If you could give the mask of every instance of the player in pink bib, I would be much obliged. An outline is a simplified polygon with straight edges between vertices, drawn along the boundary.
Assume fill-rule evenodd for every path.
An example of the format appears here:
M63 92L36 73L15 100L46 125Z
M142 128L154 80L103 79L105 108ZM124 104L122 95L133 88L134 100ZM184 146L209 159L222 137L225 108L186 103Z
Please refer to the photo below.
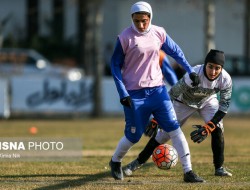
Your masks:
M183 169L185 182L204 182L204 180L195 174L192 170L189 147L176 116L173 106L165 85L161 68L159 62L159 53L161 49L168 55L175 59L188 73L194 87L199 84L199 80L198 76L185 58L184 54L178 45L166 33L162 27L152 25L151 22L153 15L151 7L148 3L140 1L131 6L132 26L125 29L118 37L117 41L111 61L111 71L120 97L120 101L124 108L125 120L125 134L119 142L110 162L111 173L115 180L123 180L123 173L121 163L125 155L133 145L139 141L144 132L150 116L152 114L164 131L168 132L174 146L179 154Z

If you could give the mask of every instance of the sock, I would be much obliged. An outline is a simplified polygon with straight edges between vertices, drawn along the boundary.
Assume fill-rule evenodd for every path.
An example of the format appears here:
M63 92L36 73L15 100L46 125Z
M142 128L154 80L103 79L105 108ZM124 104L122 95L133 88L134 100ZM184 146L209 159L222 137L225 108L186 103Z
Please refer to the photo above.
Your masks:
M173 146L174 146L178 153L180 160L181 161L184 173L189 172L191 169L192 171L191 158L188 144L184 135L181 129L179 128L173 131L169 132L169 134L171 138Z
M121 162L126 153L127 153L134 144L135 143L130 142L124 135L119 142L113 156L112 157L112 161L115 162Z
M137 159L140 164L143 164L149 159L153 152L156 147L160 145L161 144L157 142L154 137L152 138L151 138L143 150L139 155Z

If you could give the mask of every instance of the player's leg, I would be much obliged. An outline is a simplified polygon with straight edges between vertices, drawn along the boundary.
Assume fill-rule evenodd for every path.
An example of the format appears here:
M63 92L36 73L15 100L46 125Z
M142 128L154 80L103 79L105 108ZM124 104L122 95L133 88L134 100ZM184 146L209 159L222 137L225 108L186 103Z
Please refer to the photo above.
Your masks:
M204 180L195 174L192 170L191 160L190 155L189 147L186 139L180 127L180 125L178 121L177 120L176 114L171 101L167 92L166 93L166 88L163 88L160 98L159 96L155 102L156 108L153 113L154 113L155 118L164 131L168 133L171 139L173 145L177 151L181 161L184 173L184 181L187 182L204 182Z
M124 167L124 173L129 176L132 175L133 171L137 170L138 169L149 159L152 154L154 149L159 145L160 145L160 143L156 141L154 137L152 137L147 144L140 154L139 154L137 159L134 160ZM151 104L153 104L155 106L154 104L156 103L156 106L163 104L161 102L157 102L159 101L159 97L157 96L153 98L152 97ZM162 139L163 138L161 142L163 143L165 142L164 140L164 135L161 135L162 133L159 135L162 136L163 136ZM169 96L168 96L164 98L167 99L168 102L170 102ZM166 135L166 139L170 139L169 135ZM155 113L156 116L159 113ZM165 88L164 91L166 91ZM170 108L171 110L172 106ZM168 92L163 92L166 93ZM160 129L159 131L161 131ZM171 102L170 104L171 105Z
M233 174L229 172L223 167L224 159L224 134L221 128L217 127L211 134L212 138L211 143L211 145L213 153L213 161L215 169L215 175L218 176L227 176L231 177L232 175Z
M123 174L121 164L122 160L125 155L134 144L135 143L133 143L127 139L126 135L124 135L120 140L111 159L109 164L111 168L111 173L114 179L119 180L123 180ZM132 125L134 122L132 109L124 106L124 111L126 123L125 127L125 131L127 130L128 126L134 126Z
M111 168L111 173L114 179L119 180L123 180L123 174L121 165L122 159L129 150L134 144L135 143L130 142L124 135L120 140L112 157L109 164Z
M125 119L126 123L125 128L125 135L121 138L113 155L110 162L111 172L112 176L116 179L121 180L123 179L123 174L121 164L123 158L133 145L139 141L144 131L144 127L146 123L147 122L151 112L147 110L148 109L144 107L144 99L143 97L144 93L142 92L137 92L140 93L136 95L132 94L130 95L133 99L135 95L136 97L136 101L133 101L133 107L131 108L124 106ZM142 96L142 99L139 98Z
M223 166L224 160L224 131L223 120L218 123L217 126L217 127L211 134L211 146L213 154L213 162L215 169L215 175L218 176L232 176L232 174L226 170ZM203 117L205 123L206 123L211 120L214 115L217 111L219 107L219 103L216 97L215 99L212 99L206 104L204 108L203 108L199 111L201 116Z
M183 166L184 173L184 181L187 182L204 182L204 180L196 175L192 170L190 154L189 147L185 137L183 133L180 129L170 132L166 133L165 131L162 132L157 134L156 138L155 138L157 142L162 143L165 141L167 141L171 138L173 146L180 149L178 153L180 158L180 160ZM175 110L178 121L179 122L182 127L187 120L187 119L197 111L197 109L193 108L182 103L178 101L173 101L174 110ZM177 134L178 135L180 136L178 138Z
M181 161L184 173L184 181L187 182L193 183L200 182L206 182L202 178L195 174L192 170L191 160L190 156L191 157L189 149L188 144L184 135L181 129L181 128L176 129L176 130L169 132L168 133L172 141L173 146L175 147L178 153L180 160Z
M170 140L170 136L166 132L162 130L158 130L158 132L155 138L153 137L150 139L144 148L140 153L137 158L128 164L124 167L124 173L129 176L136 170L142 167L145 162L149 159L153 152L155 148L161 144L163 144ZM197 109L187 106L185 104L175 101L173 103L174 108L176 111L176 115L178 120L181 125L183 125L185 122Z

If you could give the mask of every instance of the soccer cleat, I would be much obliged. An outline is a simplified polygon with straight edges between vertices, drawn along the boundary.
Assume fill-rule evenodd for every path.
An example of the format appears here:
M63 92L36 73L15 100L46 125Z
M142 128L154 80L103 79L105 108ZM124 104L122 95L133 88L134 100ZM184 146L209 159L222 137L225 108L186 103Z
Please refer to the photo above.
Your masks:
M215 176L227 176L231 177L233 175L225 169L226 168L221 167L215 170Z
M127 165L125 166L123 170L126 176L131 176L134 171L140 168L143 164L140 164L137 159L131 162Z
M191 169L190 171L184 174L184 181L188 183L194 183L205 182L205 180L204 180L193 172Z
M109 163L109 165L111 168L111 173L113 178L117 180L123 180L123 173L121 165L121 162L114 162L113 163L112 158Z

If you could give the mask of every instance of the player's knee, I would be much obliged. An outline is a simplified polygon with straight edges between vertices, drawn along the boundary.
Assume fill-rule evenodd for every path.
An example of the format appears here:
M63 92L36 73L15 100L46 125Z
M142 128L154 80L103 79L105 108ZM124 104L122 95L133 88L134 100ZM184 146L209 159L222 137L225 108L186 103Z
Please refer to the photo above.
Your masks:
M212 138L214 138L218 140L223 141L224 139L224 137L223 132L221 128L217 127L212 133L211 132Z
M170 137L168 133L162 130L158 131L158 132L155 138L157 142L161 143L159 144L164 144L166 142L170 139Z
M137 128L133 127L126 127L125 131L125 135L128 140L133 143L137 143L139 141L143 134L143 130L141 130L138 126Z
M135 144L135 143L139 142L140 138L132 136L127 136L126 134L126 137L130 142Z
M222 130L218 127L212 132L212 135L216 136L220 136L222 134Z
M184 135L180 127L178 127L178 128L170 132L168 132L168 133L171 139L172 138L180 135Z
M131 142L135 144L135 143L139 142L140 138L141 138L142 134L135 134L129 133L125 133L126 138Z
M224 133L224 126L222 122L220 122L217 124L217 128L220 128L221 132Z
M166 124L168 125L161 125L160 123L160 125L164 131L169 132L175 131L176 129L180 128L180 125L177 120L176 120L172 121L173 122Z

